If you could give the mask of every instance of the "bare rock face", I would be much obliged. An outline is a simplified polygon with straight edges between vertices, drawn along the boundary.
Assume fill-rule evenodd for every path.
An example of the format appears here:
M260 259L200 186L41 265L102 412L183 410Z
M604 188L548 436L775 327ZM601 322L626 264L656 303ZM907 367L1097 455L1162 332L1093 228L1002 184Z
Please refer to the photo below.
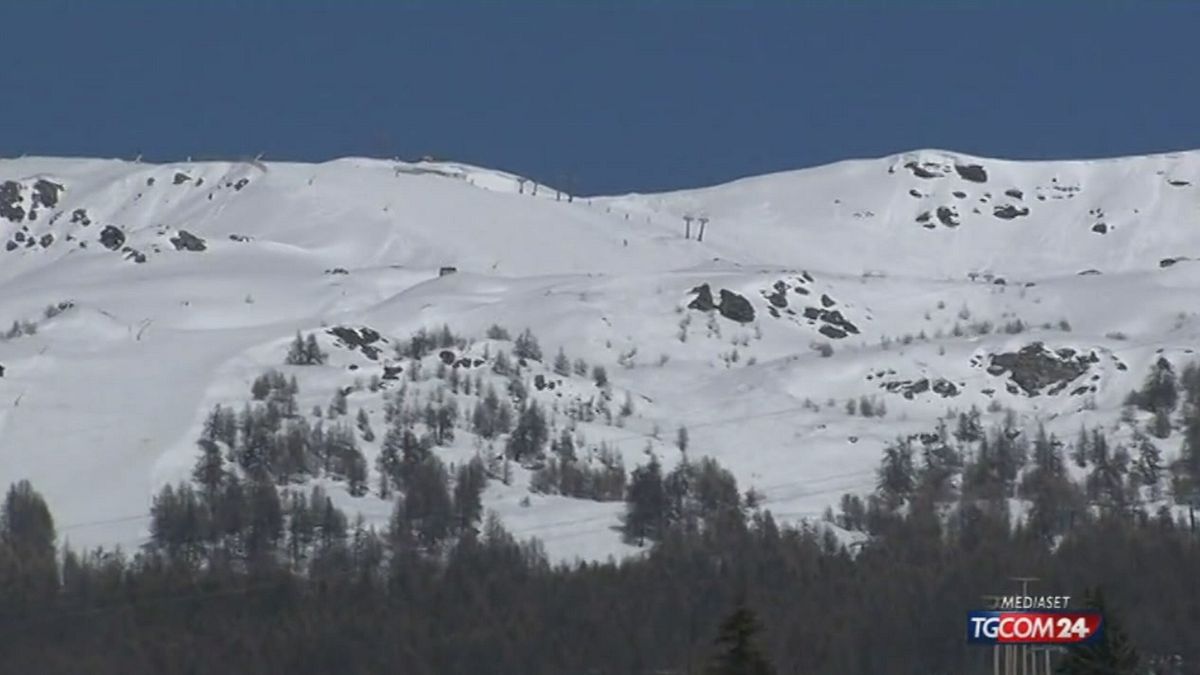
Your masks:
M749 300L740 294L722 288L719 293L720 301L715 302L710 285L705 283L693 288L690 292L697 296L686 306L690 309L694 309L706 312L716 310L724 317L740 323L747 323L754 320L755 312Z
M962 179L973 182L982 183L987 182L988 177L986 171L983 166L976 164L969 164L965 165L955 164L955 170Z
M938 220L944 225L948 227L957 227L960 223L959 217L957 211L954 207L944 206L939 206L936 211Z
M179 230L176 236L170 239L170 241L176 250L198 252L204 251L207 249L205 240L184 230Z
M102 230L99 240L102 245L110 250L117 250L121 248L125 242L126 238L124 232L115 226L109 225Z
M705 283L694 288L689 292L696 294L696 298L688 305L688 309L694 309L702 311L713 311L716 307L709 284Z
M1008 375L1011 383L1029 396L1039 395L1044 389L1051 394L1059 393L1070 383L1086 373L1092 364L1098 362L1098 358L1093 352L1088 355L1079 354L1073 349L1067 348L1051 351L1039 342L1035 342L1017 351L991 355L987 372L994 376Z
M1015 218L1028 215L1030 211L1027 207L1017 207L1013 205L994 206L993 215L997 218L1011 220Z
M723 288L720 292L721 301L718 310L723 317L741 323L748 323L754 320L755 314L753 307L747 298L741 295Z
M0 184L0 217L15 223L21 223L25 217L25 208L20 204L24 201L20 184L14 181L6 181Z
M34 207L41 206L47 208L53 208L58 204L60 195L64 189L64 185L45 179L39 179L34 183L32 194L32 203Z
M380 348L377 343L383 342L382 336L376 331L370 327L351 328L343 326L336 326L325 331L333 336L349 349L358 350L369 359L377 360L380 353Z

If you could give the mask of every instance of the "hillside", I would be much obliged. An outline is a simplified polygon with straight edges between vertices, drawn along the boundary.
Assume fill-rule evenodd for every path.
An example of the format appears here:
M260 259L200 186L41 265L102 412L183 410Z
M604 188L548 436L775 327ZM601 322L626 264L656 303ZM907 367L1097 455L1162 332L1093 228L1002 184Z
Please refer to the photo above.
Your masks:
M599 469L618 455L626 470L647 462L649 449L669 467L680 460L675 430L689 429L689 456L714 456L782 520L817 517L844 492L869 492L882 445L900 435L930 433L947 413L977 406L992 423L1010 410L1065 437L1096 424L1126 435L1144 419L1121 420L1122 402L1160 356L1179 366L1190 361L1199 334L1200 226L1200 153L1071 162L1012 162L932 150L745 179L709 188L662 194L572 198L514 175L451 163L345 159L317 165L251 162L186 162L156 165L106 160L41 158L0 159L0 326L16 325L0 344L0 485L27 477L47 496L71 545L136 547L146 539L150 496L164 484L188 478L207 416L218 405L240 410L251 401L251 382L272 367L298 383L294 420L347 427L363 409L376 438L354 431L369 472L367 494L357 496L331 471L296 478L327 483L340 504L380 524L392 509L374 486L388 405L455 404L434 454L457 466L480 454L494 473L483 498L516 536L540 538L553 558L599 558L636 552L616 533L622 503L530 492L532 462L502 462L507 434L482 439L470 418L488 385L509 399L514 378L546 410L553 440L566 431L582 463ZM495 363L529 327L543 352L515 373ZM329 359L321 365L284 365L296 332L315 335ZM414 352L412 334L445 325L452 335ZM703 242L685 238L685 216L707 219ZM847 414L865 399L884 415ZM1178 452L1177 432L1162 442L1168 459ZM326 412L340 390L346 416ZM596 386L594 367L606 368L609 385ZM569 367L554 369L561 348Z

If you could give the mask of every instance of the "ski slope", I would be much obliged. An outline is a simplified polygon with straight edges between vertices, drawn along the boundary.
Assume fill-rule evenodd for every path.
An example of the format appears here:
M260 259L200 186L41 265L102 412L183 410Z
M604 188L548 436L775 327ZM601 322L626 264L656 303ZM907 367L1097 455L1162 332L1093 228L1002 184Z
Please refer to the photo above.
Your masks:
M335 390L376 373L387 363L338 346L323 328L367 325L393 341L444 324L473 341L462 355L484 360L507 345L484 337L488 325L535 331L546 357L529 370L559 381L557 388L530 394L551 409L596 397L590 376L557 376L549 368L557 350L607 368L616 404L628 395L635 411L618 425L599 421L575 425L575 433L618 449L630 470L654 452L669 467L681 458L672 441L681 424L691 431L691 455L715 456L781 520L815 518L844 492L870 491L881 446L897 436L931 431L948 410L1007 406L1067 437L1083 424L1117 426L1122 399L1160 355L1182 365L1200 336L1200 230L1200 152L1091 161L1014 162L927 150L746 179L707 188L660 194L575 198L512 174L454 163L344 159L325 163L187 162L158 165L99 159L27 158L0 160L0 328L22 321L36 329L0 342L0 485L27 477L47 496L62 536L76 547L141 545L146 539L151 496L162 484L187 478L204 415L216 404L242 406L253 378L272 366L299 378L302 410L327 403ZM623 505L529 493L529 472L517 467L510 482L491 481L484 501L518 537L538 537L554 560L635 555L615 531ZM986 368L991 355L1016 351L1035 342L1096 357L1063 391L1032 396ZM318 331L332 359L322 367L282 367L287 345L297 331ZM703 284L743 297L755 316L745 322L690 306ZM339 483L328 486L340 504L382 524L392 507L376 496L350 497ZM453 463L490 451L471 434L462 433L438 454ZM349 396L382 435L382 393L363 390ZM883 418L847 414L845 402L865 396L887 405ZM708 218L703 242L685 238L684 216ZM952 385L906 397L896 387L921 380ZM378 442L361 446L372 466ZM1021 333L1000 330L1020 319ZM556 412L556 430L570 423Z

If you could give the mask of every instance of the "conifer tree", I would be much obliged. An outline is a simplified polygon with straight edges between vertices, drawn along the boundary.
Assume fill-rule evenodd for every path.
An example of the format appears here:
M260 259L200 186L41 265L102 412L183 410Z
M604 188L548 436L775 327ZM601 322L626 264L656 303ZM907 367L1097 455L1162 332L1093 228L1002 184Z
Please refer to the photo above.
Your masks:
M1140 658L1137 651L1115 615L1106 606L1101 589L1097 588L1085 593L1086 605L1100 612L1103 617L1101 635L1095 641L1085 644L1071 646L1065 658L1057 665L1056 672L1062 675L1138 675Z
M762 629L754 612L742 604L721 623L716 643L720 651L716 654L707 671L707 675L772 675L775 671L755 640Z
M571 363L569 359L562 348L560 348L554 360L553 369L556 374L565 377L571 375Z
M626 509L623 518L622 533L626 542L643 546L647 540L658 541L665 533L667 518L667 504L661 467L657 457L652 455L649 464L637 468L632 472L626 495Z

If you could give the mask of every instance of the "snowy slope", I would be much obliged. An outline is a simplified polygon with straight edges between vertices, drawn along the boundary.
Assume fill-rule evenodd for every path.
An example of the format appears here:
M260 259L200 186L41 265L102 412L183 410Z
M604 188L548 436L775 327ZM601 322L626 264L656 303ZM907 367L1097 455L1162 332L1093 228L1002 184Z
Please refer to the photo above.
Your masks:
M241 406L254 376L280 364L292 335L331 326L369 326L392 340L444 324L474 341L464 354L481 359L506 346L483 338L489 324L534 329L546 354L544 374L563 383L532 396L562 408L597 396L589 376L558 377L548 370L555 351L608 367L616 401L629 394L635 413L619 426L598 421L575 428L591 444L606 441L622 453L627 469L645 461L647 444L668 466L680 458L671 441L680 424L691 430L692 454L714 455L783 518L813 517L845 491L869 491L881 444L898 435L930 431L945 412L999 402L1068 435L1085 423L1116 423L1122 398L1159 354L1183 363L1198 338L1200 268L1185 258L1200 257L1200 153L1075 162L1009 162L934 150L746 179L710 188L663 194L574 199L514 175L452 163L345 159L318 165L250 162L148 164L86 159L28 158L0 161L0 328L17 320L37 326L0 344L0 485L28 477L46 494L73 545L137 545L145 538L149 497L161 484L187 477L204 414L215 404ZM538 536L556 559L629 554L614 530L622 505L529 494L527 472L517 471L509 485L492 481L485 500L518 536ZM1063 391L1032 396L986 368L992 354L1015 351L1036 341L1096 358ZM380 372L384 363L340 347L321 333L332 358L327 366L285 368L300 380L302 409L327 403L334 390ZM745 297L755 316L745 323L689 306L702 284ZM354 498L333 485L338 500L378 522L391 508L376 496ZM487 448L462 432L442 453L447 462L464 461ZM844 402L866 396L886 403L883 418L847 415ZM382 394L363 390L349 396L382 429ZM684 239L684 215L708 218L704 242ZM64 311L46 319L45 307L62 303ZM1021 333L999 330L1020 320ZM379 450L364 442L368 461ZM439 278L443 265L459 273Z

